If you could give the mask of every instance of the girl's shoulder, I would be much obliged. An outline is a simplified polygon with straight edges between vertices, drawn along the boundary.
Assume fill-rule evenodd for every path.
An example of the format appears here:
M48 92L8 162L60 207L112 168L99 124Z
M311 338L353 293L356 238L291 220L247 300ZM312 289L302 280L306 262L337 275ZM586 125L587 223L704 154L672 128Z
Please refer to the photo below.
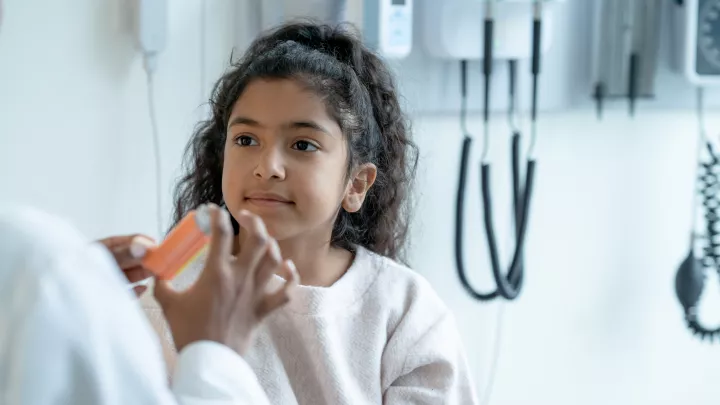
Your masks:
M428 362L439 362L445 364L463 358L461 340L453 313L443 301L430 283L420 274L401 264L380 255L364 252L360 259L367 261L367 266L376 271L376 279L363 304L364 317L371 313L376 325L380 325L385 335L385 345L383 349L383 386L387 387L403 375Z
M369 273L374 273L374 281L369 289L367 299L381 303L384 310L388 311L392 318L402 318L419 316L433 322L450 314L450 310L440 297L427 279L420 274L406 266L391 259L364 249L359 249L356 260L364 262L364 266Z

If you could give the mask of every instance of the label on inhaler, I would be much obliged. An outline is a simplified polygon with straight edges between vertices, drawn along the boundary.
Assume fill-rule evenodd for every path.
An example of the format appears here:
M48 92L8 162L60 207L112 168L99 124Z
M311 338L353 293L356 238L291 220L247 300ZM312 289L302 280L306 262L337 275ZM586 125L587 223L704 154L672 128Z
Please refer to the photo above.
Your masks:
M165 239L157 248L150 250L142 262L143 266L149 270L159 278L163 280L170 280L183 271L202 254L210 239L210 218L208 206L204 205L195 210L190 212L172 229Z

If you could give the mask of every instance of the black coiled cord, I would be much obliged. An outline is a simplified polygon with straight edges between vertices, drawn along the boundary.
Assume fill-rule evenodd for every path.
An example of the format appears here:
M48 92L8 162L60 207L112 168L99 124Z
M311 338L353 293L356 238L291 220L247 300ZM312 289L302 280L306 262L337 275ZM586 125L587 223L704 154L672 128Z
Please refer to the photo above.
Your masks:
M720 172L720 159L713 155L710 162L701 164L703 172L700 181L702 185L701 192L704 215L706 222L707 244L704 248L704 259L703 263L706 268L714 268L720 271L720 233L718 226L720 223L720 181L718 175Z
M706 244L703 248L702 259L695 258L692 245L688 255L681 265L676 275L676 293L684 311L686 324L693 334L704 340L708 338L711 342L716 338L720 339L720 327L713 329L707 328L700 324L697 316L698 312L698 305L705 283L705 275L707 270L714 270L720 273L720 160L713 152L708 143L707 147L711 157L709 162L701 163L699 178L701 201L706 223Z

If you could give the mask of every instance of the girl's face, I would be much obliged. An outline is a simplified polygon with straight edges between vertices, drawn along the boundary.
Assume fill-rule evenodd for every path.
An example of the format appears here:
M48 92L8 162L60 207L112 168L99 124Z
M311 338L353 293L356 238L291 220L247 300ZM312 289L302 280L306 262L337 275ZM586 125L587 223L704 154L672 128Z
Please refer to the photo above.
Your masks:
M293 80L257 80L250 83L235 104L229 120L224 155L222 185L223 197L232 214L244 209L259 215L264 220L270 234L280 241L299 236L308 237L315 236L328 237L340 207L352 212L359 210L367 191L375 178L375 165L369 164L363 165L346 178L348 156L346 141L337 122L328 116L323 100Z

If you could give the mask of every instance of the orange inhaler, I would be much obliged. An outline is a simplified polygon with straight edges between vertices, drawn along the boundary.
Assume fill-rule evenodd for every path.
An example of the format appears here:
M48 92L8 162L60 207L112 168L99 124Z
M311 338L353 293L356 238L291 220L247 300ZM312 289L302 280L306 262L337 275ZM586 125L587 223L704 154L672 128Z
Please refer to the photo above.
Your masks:
M189 212L169 233L162 243L156 248L149 250L142 262L143 266L161 280L171 280L183 271L203 253L204 249L209 244L211 231L210 226L211 221L207 206L203 205L196 210Z

